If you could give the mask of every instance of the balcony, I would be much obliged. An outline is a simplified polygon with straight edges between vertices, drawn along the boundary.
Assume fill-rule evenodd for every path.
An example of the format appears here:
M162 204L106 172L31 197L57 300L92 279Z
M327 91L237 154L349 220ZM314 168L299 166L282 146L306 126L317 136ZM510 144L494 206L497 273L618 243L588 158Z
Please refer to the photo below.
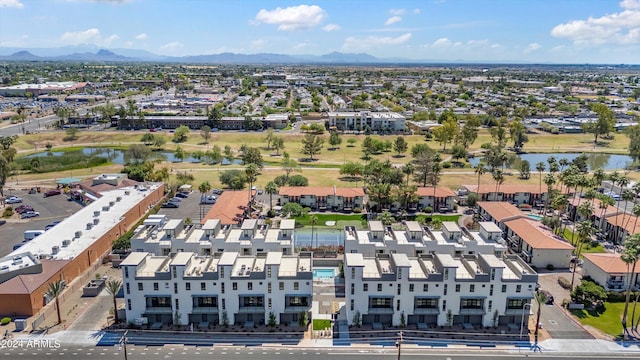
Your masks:
M192 312L194 314L217 314L219 311L218 307L193 307Z
M439 309L436 307L416 307L413 312L414 314L419 315L436 315L440 313Z
M240 306L238 312L239 313L257 313L264 312L265 310L264 306Z
M147 307L145 311L146 314L172 314L173 312L171 307L169 306L164 306L160 307Z
M368 314L392 314L395 312L394 311L392 307L369 307L368 310Z

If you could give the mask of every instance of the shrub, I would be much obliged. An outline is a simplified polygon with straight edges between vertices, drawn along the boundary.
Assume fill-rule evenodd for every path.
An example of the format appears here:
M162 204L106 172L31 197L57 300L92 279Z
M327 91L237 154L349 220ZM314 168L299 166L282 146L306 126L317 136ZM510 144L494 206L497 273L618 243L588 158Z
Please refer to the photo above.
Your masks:
M7 317L5 317L0 320L0 325L4 325L2 326L9 324L11 322L11 318Z
M558 283L561 287L565 289L569 289L571 285L569 280L563 277L559 277L558 279Z
M424 208L424 212L428 213L432 213L433 212L433 208L429 206L427 206Z
M626 297L624 292L620 292L611 291L607 292L607 301L612 303L616 303L625 302L625 297Z
M554 270L554 266L552 264L548 264L546 267L546 269L550 271Z
M362 212L361 208L357 207L356 206L353 210L354 213L360 213Z
M6 207L4 211L2 216L6 218L11 217L13 214L13 208L9 206L10 207Z
M451 162L446 161L442 163L442 167L446 169L451 168Z

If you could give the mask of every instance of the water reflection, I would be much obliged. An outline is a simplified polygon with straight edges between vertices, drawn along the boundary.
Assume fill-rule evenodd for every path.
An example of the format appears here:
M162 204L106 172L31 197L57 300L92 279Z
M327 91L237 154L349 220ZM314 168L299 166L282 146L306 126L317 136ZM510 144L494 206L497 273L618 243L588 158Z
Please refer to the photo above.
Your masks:
M599 153L585 153L587 157L587 165L590 171L601 168L605 170L612 170L625 168L625 167L633 163L632 158L626 155ZM535 169L537 163L543 162L545 166L545 171L549 170L547 160L550 156L554 156L558 161L563 158L565 158L571 162L583 153L531 153L529 154L521 154L514 164L513 168L518 168L520 161L525 160L529 161L532 170ZM473 166L477 165L482 159L480 156L475 158L469 159L470 164Z

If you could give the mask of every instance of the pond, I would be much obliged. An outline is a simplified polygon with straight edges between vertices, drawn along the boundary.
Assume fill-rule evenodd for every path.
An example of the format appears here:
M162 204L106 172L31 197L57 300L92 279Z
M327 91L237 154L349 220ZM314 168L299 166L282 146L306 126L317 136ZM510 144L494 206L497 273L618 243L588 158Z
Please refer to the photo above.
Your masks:
M605 170L609 170L622 169L631 164L632 160L630 156L616 154L594 153L585 153L588 158L587 163L589 170L593 170L601 168ZM558 160L565 158L570 161L574 160L583 153L529 153L517 155L520 159L529 161L532 173L534 172L537 163L542 162L545 164L545 171L549 170L547 160L550 156L554 156ZM481 157L478 157L469 159L469 163L473 166L477 165L482 159ZM517 168L517 164L514 164L513 168Z
M111 162L115 164L124 164L124 153L125 151L117 149L102 147L86 147L81 150L83 154L91 156L91 155L104 157ZM154 151L152 154L152 159L158 159L170 162L181 162L175 157L173 152L165 151ZM64 151L55 151L51 152L41 152L28 155L27 157L35 157L58 156L64 155ZM202 161L189 156L183 160L185 162L198 163ZM222 162L222 165L228 165L232 163L225 158ZM239 159L234 159L233 164L240 164L243 162Z
M339 246L344 244L344 230L330 230L323 229L314 231L313 243L313 247L324 246ZM311 246L311 229L305 229L303 230L296 230L295 235L295 247L304 247Z

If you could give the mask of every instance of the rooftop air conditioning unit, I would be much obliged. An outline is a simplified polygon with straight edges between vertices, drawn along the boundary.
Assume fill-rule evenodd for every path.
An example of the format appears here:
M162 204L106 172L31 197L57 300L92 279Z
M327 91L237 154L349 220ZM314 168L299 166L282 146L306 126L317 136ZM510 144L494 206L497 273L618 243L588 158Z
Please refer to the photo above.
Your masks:
M93 227L93 223L87 223L86 225L86 229L89 230Z
M116 202L112 201L110 203L109 201L109 206L112 207L116 204L114 203Z
M65 247L69 245L70 245L71 241L67 239L68 240L63 240L62 242L62 246Z
M127 195L131 194L130 193L130 191L129 190L125 190L124 194Z
M76 231L75 234L75 238L80 238L82 235L82 231Z
M53 254L51 255L55 255L58 254L59 250L59 246L53 246L52 249L51 253Z
M116 200L116 202L120 202L122 199L122 197L117 197Z
M93 220L93 224L96 225L99 223L100 219L98 218L94 218Z
M108 206L103 206L102 209L102 211L109 211L110 207Z
M94 211L93 214L94 217L98 217L100 213L100 211Z

